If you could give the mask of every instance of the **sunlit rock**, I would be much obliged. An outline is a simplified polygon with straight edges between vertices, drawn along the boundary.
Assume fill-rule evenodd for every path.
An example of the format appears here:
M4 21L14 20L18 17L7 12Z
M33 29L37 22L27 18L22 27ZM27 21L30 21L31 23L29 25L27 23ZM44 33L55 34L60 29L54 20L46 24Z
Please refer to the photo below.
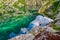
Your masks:
M33 35L29 33L30 34L23 34L15 37L9 40L33 40L34 39L34 35Z
M44 17L40 15L38 15L35 20L32 21L28 26L28 30L29 30L34 27L39 26L44 27L49 23L53 21L53 20L47 17Z

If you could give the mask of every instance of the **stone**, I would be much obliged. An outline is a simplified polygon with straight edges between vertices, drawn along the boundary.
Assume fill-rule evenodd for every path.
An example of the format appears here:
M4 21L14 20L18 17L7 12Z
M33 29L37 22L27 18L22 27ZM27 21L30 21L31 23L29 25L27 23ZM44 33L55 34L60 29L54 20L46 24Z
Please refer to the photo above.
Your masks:
M33 40L34 38L34 34L33 36L30 32L29 34L22 34L11 39L9 40Z
M34 20L28 25L27 29L29 30L34 27L38 26L45 27L48 23L53 22L53 20L47 17L44 17L40 15L38 15L35 20Z
M18 33L21 34L26 34L28 32L27 28L21 28L20 32Z

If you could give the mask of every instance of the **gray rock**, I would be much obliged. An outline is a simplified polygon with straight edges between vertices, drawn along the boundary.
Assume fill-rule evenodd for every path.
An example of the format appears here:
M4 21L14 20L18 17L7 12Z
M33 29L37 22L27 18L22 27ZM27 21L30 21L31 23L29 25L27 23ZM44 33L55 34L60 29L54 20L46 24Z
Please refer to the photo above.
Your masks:
M39 26L43 27L47 25L49 23L53 21L53 20L47 17L44 17L40 15L38 15L35 20L34 20L29 24L28 29L28 30L34 27Z
M30 32L29 34L22 34L11 39L8 40L33 40L34 38L34 34L33 36Z

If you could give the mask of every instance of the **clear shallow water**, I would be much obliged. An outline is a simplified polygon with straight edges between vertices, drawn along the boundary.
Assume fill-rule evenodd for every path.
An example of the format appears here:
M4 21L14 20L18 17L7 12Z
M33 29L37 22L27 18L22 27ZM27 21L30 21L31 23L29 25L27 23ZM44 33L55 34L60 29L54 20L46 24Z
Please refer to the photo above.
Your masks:
M21 34L25 34L29 31L34 27L40 26L44 28L45 26L46 28L46 24L47 24L53 21L53 20L47 17L44 17L40 15L36 16L35 20L31 21L27 28L21 28L20 33L19 31L19 36ZM17 35L13 32L9 34L10 39L11 38Z

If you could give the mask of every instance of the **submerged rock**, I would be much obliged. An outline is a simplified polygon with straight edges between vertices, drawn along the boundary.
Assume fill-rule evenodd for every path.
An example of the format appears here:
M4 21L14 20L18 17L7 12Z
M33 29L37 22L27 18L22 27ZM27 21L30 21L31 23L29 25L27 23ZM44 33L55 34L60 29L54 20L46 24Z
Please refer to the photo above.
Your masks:
M13 37L17 35L13 32L12 31L9 35L9 38L12 38Z

